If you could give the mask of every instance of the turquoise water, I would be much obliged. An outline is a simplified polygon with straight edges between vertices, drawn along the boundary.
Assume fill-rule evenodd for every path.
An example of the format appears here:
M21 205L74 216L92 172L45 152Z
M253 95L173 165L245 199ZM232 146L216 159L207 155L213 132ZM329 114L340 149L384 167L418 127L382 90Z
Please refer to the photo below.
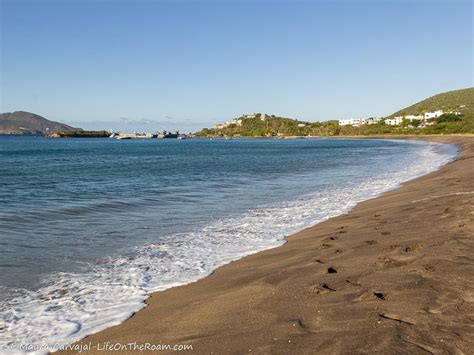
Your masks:
M407 180L434 170L454 157L457 151L451 146L428 143L382 140L318 139L276 140L239 139L231 140L165 140L49 139L30 137L0 137L0 349L16 339L40 342L72 341L121 321L142 306L147 293L192 281L205 276L218 266L252 252L280 245L285 235L347 211L357 202L377 195Z

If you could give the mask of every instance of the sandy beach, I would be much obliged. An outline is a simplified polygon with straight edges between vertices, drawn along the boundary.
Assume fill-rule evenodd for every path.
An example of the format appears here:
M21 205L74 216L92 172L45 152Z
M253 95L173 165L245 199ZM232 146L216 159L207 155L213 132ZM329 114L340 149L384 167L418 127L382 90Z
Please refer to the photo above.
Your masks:
M455 144L461 149L458 159L437 171L406 183L401 187L377 198L360 203L350 212L289 236L286 245L248 256L217 269L211 276L191 284L152 294L147 302L148 306L123 323L85 338L83 344L92 343L92 350L85 353L116 354L116 351L97 351L97 344L103 348L105 343L192 344L192 353L206 354L243 353L269 354L398 353L445 353L468 354L474 349L474 155L474 137L418 137L419 138Z

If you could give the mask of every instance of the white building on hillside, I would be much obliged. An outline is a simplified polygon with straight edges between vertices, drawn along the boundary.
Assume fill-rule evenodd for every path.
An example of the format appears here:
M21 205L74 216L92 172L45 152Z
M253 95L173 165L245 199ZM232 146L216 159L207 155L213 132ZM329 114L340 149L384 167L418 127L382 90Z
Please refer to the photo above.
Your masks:
M401 124L403 120L403 116L398 116L391 119L385 119L385 123L388 125L394 126L399 125Z
M403 122L404 119L408 120L411 122L415 120L418 120L423 122L423 124L419 127L427 126L426 121L440 116L444 114L443 110L436 110L438 111L431 112L427 112L423 114L414 115L412 114L407 115L403 116L397 116L391 119L386 119L385 122L388 125L394 126L399 125Z
M350 125L356 127L358 127L362 125L370 125L375 124L381 121L383 119L381 118L370 117L368 118L359 118L353 119L355 118L345 119L340 119L339 121L339 125L341 126Z
M424 118L425 120L430 119L436 118L441 116L444 113L443 110L436 110L438 111L431 112L427 112L424 114Z
M365 124L370 125L375 124L381 121L383 119L379 118L372 117L368 118L367 118L363 120L363 124Z
M350 125L356 127L361 126L359 125L363 124L363 120L359 118L360 119L355 119L351 118L349 119L341 119L338 121L340 126Z
M411 121L416 120L422 120L424 119L424 115L422 114L418 115L407 115L403 117L406 119L407 119Z
M240 126L242 125L242 119L232 119L232 120L224 122L225 123L218 123L214 125L214 129L220 129L225 128L231 125L235 125Z

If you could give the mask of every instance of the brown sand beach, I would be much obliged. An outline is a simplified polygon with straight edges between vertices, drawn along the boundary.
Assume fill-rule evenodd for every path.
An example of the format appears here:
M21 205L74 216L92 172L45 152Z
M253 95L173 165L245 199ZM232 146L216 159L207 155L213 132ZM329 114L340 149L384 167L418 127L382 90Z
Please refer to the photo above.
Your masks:
M152 294L147 302L148 306L125 322L88 337L82 343L116 343L191 344L195 353L210 354L241 353L274 354L312 354L357 353L412 354L438 353L469 354L474 348L474 137L429 137L425 139L457 144L460 149L459 158L438 171L411 181L377 198L360 203L349 213L329 220L288 237L286 245L249 256L217 269L211 276L191 284ZM92 349L91 353L109 353Z

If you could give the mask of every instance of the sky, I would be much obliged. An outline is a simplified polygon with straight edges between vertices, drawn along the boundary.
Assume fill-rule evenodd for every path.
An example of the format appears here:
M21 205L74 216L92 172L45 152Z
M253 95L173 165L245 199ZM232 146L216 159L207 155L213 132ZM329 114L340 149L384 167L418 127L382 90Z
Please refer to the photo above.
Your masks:
M0 112L25 111L87 129L142 130L176 129L192 131L248 113L260 112L311 121L355 117L384 116L437 93L473 86L473 5L471 0L325 0L318 1L218 0L155 0L0 0L0 69Z

